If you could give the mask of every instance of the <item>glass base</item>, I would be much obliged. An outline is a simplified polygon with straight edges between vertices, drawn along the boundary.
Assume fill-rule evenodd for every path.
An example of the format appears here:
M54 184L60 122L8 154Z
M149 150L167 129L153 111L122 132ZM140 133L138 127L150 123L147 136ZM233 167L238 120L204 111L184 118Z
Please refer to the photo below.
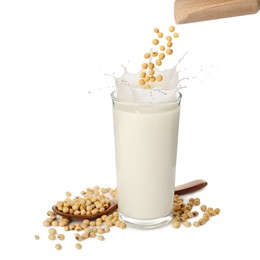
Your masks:
M119 218L130 226L135 227L133 228L148 229L157 228L165 225L169 223L172 219L172 215L171 213L168 215L160 218L152 219L146 219L148 220L140 219L136 219L128 217L119 212Z

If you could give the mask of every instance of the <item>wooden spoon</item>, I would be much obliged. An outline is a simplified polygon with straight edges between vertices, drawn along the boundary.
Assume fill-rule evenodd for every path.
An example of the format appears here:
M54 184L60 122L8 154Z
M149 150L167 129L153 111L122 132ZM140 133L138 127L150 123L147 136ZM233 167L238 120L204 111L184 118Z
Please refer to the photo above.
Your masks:
M174 8L174 12L175 22L178 24L190 23L195 22L209 20L224 18L244 15L257 13L260 8L260 0L175 0Z
M102 216L102 215L106 215L109 214L117 209L118 205L116 200L112 200L109 207L104 211L103 212L92 215L75 215L64 213L58 210L56 206L54 205L52 208L55 213L61 216L65 217L69 219L82 220L86 219L93 220ZM203 180L195 180L176 187L175 188L175 194L180 195L187 194L198 190L203 188L203 187L207 186L207 182Z

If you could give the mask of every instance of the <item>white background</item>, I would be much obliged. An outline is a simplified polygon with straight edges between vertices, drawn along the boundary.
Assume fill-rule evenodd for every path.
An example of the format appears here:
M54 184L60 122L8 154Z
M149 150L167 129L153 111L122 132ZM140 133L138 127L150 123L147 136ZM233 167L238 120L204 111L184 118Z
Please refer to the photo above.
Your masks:
M73 236L67 233L61 253L54 249L55 242L47 240L47 229L42 226L46 213L55 202L65 198L65 193L68 189L76 195L88 186L116 186L111 103L110 96L113 84L112 78L104 76L103 73L122 73L121 65L130 60L129 70L136 71L143 60L142 54L150 49L154 26L164 31L173 23L173 0L125 1L120 0L78 1L23 1L1 0L0 5L0 156L1 242L0 259L30 258L37 259L73 259L77 258L118 259L154 259L164 256L168 259L209 259L236 258L259 259L259 244L256 240L259 236L259 199L258 182L260 170L259 162L260 146L260 104L259 100L260 76L260 39L259 34L260 14L177 26L180 37L175 43L175 52L168 64L173 65L184 53L189 52L180 66L185 76L191 78L187 82L188 88L182 90L183 96L181 114L176 185L202 177L209 182L208 187L192 196L199 196L204 204L221 208L221 214L200 228L181 228L176 230L169 226L154 230L142 231L129 228L125 230L112 229L103 243L95 239L84 241L82 251L75 250ZM33 238L37 233L42 237L39 242Z

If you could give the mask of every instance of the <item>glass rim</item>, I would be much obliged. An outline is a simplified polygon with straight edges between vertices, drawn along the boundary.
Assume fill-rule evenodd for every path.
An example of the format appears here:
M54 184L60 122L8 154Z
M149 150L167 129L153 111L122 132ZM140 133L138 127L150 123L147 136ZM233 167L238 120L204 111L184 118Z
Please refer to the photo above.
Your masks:
M114 90L111 94L112 101L121 104L129 105L144 106L151 105L151 103L145 102L139 102L129 101L122 99L118 98L116 95L116 94L118 90ZM174 99L169 101L159 102L152 103L153 106L168 105L172 105L180 102L182 97L182 94L178 91L176 91L177 97Z

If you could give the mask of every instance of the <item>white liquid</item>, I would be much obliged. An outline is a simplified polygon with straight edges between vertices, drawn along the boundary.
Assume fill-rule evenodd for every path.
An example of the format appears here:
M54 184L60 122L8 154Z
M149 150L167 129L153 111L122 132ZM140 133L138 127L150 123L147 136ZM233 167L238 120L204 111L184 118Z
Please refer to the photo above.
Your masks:
M171 69L166 71L161 71L155 70L157 75L162 73L164 80L160 82L151 83L152 89L145 89L138 84L139 76L140 72L133 74L128 73L125 67L125 73L121 77L116 79L117 91L112 95L113 103L113 109L115 140L118 200L118 207L121 218L126 221L144 227L154 227L170 220L172 214L175 180L175 175L177 148L178 133L181 95L178 91L180 81L177 69L178 64Z
M173 204L174 189L177 146L179 118L180 107L178 103L169 104L139 105L123 104L114 104L114 122L116 153L117 181L118 194L119 212L126 217L141 220L148 220L165 217L171 215Z

